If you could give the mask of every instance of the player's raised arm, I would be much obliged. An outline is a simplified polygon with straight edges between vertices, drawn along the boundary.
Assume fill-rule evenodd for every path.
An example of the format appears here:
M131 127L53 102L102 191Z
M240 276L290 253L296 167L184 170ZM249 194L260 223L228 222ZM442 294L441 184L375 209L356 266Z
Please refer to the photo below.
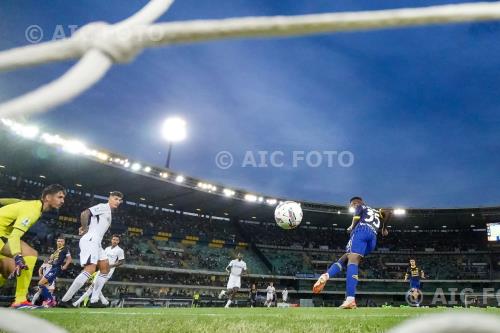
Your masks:
M91 215L91 213L89 209L86 209L81 213L80 218L81 226L79 229L79 235L81 236L85 234L88 230L89 223Z
M347 232L352 232L361 218L361 215L363 210L362 203L362 199L359 197L354 197L350 199L350 207L354 207L354 212L351 225L347 228Z
M381 232L382 236L386 237L388 234L389 233L387 227L388 223L390 220L392 216L391 211L388 209L380 209L379 212L381 220Z

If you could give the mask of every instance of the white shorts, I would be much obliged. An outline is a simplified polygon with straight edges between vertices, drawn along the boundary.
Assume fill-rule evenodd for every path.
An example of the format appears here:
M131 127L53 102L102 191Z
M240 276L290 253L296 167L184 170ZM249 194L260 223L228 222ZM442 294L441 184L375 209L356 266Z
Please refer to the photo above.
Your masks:
M227 285L227 289L240 288L241 288L241 278L240 276L230 275L229 278Z
M266 299L268 301L272 301L274 297L273 298L273 294L267 294Z
M80 264L82 267L88 264L97 264L99 261L108 259L103 250L100 242L88 240L84 238L82 238L79 243L80 251Z

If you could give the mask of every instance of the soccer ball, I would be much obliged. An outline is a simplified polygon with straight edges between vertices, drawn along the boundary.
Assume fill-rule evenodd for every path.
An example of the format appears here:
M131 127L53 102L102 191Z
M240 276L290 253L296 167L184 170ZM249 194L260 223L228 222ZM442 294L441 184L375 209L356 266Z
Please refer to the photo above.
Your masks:
M274 217L275 215L275 220L278 225L279 226L284 229L293 229L299 226L301 222L303 217L303 213L300 204L296 202L292 201L286 201L281 203L276 207Z

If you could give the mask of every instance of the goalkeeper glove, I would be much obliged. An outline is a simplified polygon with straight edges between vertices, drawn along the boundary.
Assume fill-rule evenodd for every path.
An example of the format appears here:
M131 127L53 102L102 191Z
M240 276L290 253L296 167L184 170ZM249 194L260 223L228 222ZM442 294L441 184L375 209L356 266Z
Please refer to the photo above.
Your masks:
M28 266L26 264L22 255L19 254L14 257L15 264L15 268L13 272L9 275L9 279L13 279L19 276L20 275L22 270L27 270L28 268Z

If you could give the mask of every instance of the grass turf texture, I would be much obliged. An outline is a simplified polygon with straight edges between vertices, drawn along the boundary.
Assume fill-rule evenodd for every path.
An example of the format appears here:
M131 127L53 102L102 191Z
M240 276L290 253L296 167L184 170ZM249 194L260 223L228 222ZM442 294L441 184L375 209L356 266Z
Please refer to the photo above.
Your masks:
M72 332L84 333L89 332L142 332L146 333L173 332L177 333L188 332L192 333L199 332L298 332L361 333L384 332L408 319L431 313L451 311L474 311L493 314L500 316L500 309L465 309L391 308L362 308L355 310L342 310L334 308L290 308L286 309L270 308L233 308L229 309L217 308L199 308L195 309L187 308L133 308L111 309L57 309L26 311L38 317L43 318Z

